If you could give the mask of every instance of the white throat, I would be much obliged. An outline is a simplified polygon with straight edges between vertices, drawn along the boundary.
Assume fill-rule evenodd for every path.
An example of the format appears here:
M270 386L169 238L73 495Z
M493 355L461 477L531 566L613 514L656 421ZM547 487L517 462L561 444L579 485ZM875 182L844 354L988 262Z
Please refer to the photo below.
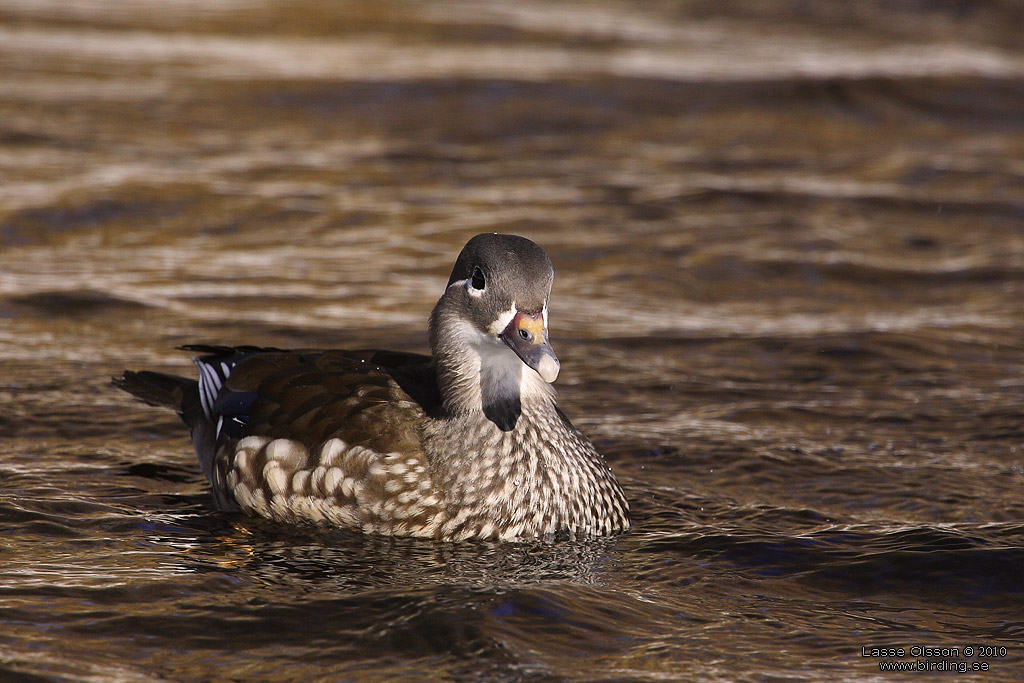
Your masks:
M554 390L536 371L524 364L520 358L497 337L482 333L468 322L460 321L447 331L452 335L453 347L463 349L462 357L449 359L449 365L443 370L449 374L450 385L445 400L446 406L454 412L480 411L490 405L517 400L524 408L541 400L554 401Z

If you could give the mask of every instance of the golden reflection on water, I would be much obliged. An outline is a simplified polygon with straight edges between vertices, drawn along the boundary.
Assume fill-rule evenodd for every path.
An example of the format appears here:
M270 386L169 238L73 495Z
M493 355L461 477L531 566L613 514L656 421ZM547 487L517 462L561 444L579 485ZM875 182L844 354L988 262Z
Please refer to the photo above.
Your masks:
M517 2L193 2L6 0L0 7L0 512L5 589L0 591L1 675L37 674L78 680L258 679L437 675L516 680L536 674L579 681L603 677L744 680L770 671L793 679L863 680L871 668L849 658L860 643L908 645L911 639L1007 643L1018 633L1024 436L1020 414L1024 262L1020 12L1009 2L962 7L861 3ZM558 385L565 411L609 456L638 516L634 533L605 543L558 546L440 546L281 528L213 513L181 425L110 390L107 378L129 366L192 372L178 345L193 342L423 349L426 319L462 243L476 232L524 233L548 249L557 271L551 310L552 341L564 364ZM1024 656L1016 649L997 671L1010 676Z

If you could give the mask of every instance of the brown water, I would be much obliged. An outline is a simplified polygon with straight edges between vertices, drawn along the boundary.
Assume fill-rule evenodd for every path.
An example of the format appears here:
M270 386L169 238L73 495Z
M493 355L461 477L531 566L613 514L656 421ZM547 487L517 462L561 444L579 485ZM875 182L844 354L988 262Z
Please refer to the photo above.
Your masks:
M848 680L919 680L920 674L884 673L862 647L956 646L956 656L905 656L902 661L989 667L988 672L930 675L983 682L1024 677L1024 12L1019 3L897 2L377 2L4 0L0 16L0 678L22 680ZM216 512L180 423L108 387L109 377L127 367L193 371L177 345L192 342L424 349L426 319L462 243L476 232L519 232L543 244L557 266L551 318L563 408L607 455L633 503L635 529L615 539L564 544L443 544L291 528Z

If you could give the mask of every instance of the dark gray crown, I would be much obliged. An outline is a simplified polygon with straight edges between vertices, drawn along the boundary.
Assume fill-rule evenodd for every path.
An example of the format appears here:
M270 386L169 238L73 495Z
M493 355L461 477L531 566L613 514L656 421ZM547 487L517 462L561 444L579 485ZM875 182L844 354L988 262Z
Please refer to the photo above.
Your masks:
M531 240L515 235L488 233L474 236L462 249L447 284L482 276L485 286L487 312L495 314L508 309L513 300L519 311L533 315L539 314L547 302L554 276L552 263L543 249Z

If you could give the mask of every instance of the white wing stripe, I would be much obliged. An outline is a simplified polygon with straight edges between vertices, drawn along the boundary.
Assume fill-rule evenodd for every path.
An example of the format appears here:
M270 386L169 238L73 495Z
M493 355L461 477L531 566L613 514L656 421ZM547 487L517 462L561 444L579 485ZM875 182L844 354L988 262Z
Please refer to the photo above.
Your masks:
M221 362L219 370L215 367L196 359L195 363L200 371L199 388L201 404L207 419L213 419L213 407L217 397L231 371L232 367L225 362ZM220 424L218 424L218 434L220 430Z

